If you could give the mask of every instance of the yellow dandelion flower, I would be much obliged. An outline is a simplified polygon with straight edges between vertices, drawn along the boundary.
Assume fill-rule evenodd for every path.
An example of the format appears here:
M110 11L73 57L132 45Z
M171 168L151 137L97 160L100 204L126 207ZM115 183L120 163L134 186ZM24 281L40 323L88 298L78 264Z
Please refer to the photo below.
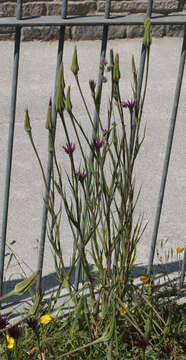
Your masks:
M12 349L14 345L14 341L13 337L10 337L7 333L6 337L6 341L4 342L4 346L9 349Z
M127 304L123 307L120 306L119 311L120 311L120 315L121 317L125 316L126 312L127 314L128 305Z
M143 284L146 288L150 288L150 283L145 283Z
M74 335L75 332L72 328L70 331L70 335Z
M48 324L52 319L50 315L47 314L40 317L40 319L41 323L44 324Z
M144 283L148 282L150 279L151 278L147 275L142 275L141 277L140 275L140 280Z
M181 247L177 247L179 248L176 248L176 250L179 254L180 253L184 251L184 248Z

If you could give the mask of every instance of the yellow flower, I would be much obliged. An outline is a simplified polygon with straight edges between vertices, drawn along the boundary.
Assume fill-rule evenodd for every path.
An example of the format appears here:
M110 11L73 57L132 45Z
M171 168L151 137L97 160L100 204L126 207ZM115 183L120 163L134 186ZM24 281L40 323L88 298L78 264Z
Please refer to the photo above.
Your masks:
M40 317L40 319L41 323L44 324L48 324L52 319L50 315L47 314Z
M147 275L142 275L141 277L140 275L140 279L143 283L147 283L150 279L151 278Z
M133 261L135 256L134 251L131 255L131 260Z
M70 331L70 335L74 335L75 332L72 328Z
M120 306L119 310L120 312L120 316L122 317L127 313L128 305L127 304L123 307Z
M181 247L177 247L179 248L176 248L176 250L179 254L180 253L184 251L184 248Z
M6 337L6 341L4 342L4 346L8 348L8 349L12 349L14 345L14 341L13 337L10 337L7 333Z
M150 288L150 283L145 283L143 284L146 288Z

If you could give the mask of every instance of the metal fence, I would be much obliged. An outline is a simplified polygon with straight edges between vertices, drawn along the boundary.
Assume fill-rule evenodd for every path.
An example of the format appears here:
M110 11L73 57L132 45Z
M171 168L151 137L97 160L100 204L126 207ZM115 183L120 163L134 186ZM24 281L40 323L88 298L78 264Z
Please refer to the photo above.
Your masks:
M65 38L65 27L71 25L102 25L103 29L100 53L101 58L105 58L107 45L108 33L108 29L110 25L143 25L145 16L151 17L151 25L176 25L174 24L184 25L183 43L181 53L174 99L172 109L169 132L166 150L159 194L150 251L148 270L149 275L153 270L153 262L159 225L166 183L173 138L180 95L184 70L186 51L186 16L182 15L155 16L151 16L153 5L153 0L148 0L146 15L137 15L113 16L111 12L111 0L105 0L105 12L104 16L68 16L68 0L62 0L61 16L54 16L22 17L22 0L17 0L17 12L16 17L0 17L0 26L7 27L15 27L15 37L12 83L9 129L6 172L4 195L4 201L2 225L2 234L0 246L0 294L2 294L3 288L4 261L7 229L8 223L9 195L11 182L11 171L13 150L15 117L16 111L16 100L17 94L18 76L21 36L21 29L24 27L45 26L55 26L59 27L59 34L57 58L56 73L56 77L63 57L63 49ZM47 208L44 204L43 211L38 261L38 268L40 272L37 284L37 288L41 288L45 241L46 233ZM139 100L143 81L143 77L146 55L146 50L144 45L142 45L139 70L137 97ZM181 271L180 286L183 286L184 280L186 260L186 250L185 248ZM81 266L80 261L76 264L75 279L75 287L78 288ZM50 153L48 158L47 179L48 187L50 186L51 172L51 156ZM98 80L98 87L102 88L102 80L103 70L99 69ZM54 129L56 125L56 113L54 107L52 114ZM55 99L56 87L53 94Z

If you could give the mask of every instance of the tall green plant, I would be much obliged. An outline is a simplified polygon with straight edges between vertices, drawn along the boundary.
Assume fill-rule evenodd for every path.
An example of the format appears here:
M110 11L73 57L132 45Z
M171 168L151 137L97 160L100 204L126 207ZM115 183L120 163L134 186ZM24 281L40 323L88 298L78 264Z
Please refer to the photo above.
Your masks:
M48 150L51 154L52 162L51 189L47 188L47 184L43 167L33 139L28 111L26 111L25 126L40 165L48 196L47 206L49 211L47 232L49 240L53 248L55 265L61 286L67 289L75 306L72 325L73 330L77 330L83 318L90 329L99 320L108 326L109 322L109 339L114 332L115 317L124 301L130 288L131 271L136 252L136 247L144 230L142 226L142 218L134 221L134 214L139 194L135 195L134 166L144 139L145 131L141 134L142 116L148 77L150 46L150 22L148 17L145 21L145 29L143 43L146 49L147 58L145 72L145 81L142 96L138 99L138 76L134 59L132 57L132 72L133 80L131 101L123 101L120 91L120 77L119 56L111 50L109 64L102 58L100 65L103 71L106 69L110 79L111 88L106 115L106 129L104 119L100 112L101 86L97 86L94 80L89 81L91 95L94 107L94 114L91 113L79 81L79 69L77 51L75 47L71 69L86 112L91 134L86 132L75 112L71 98L71 89L69 85L66 90L63 62L60 66L57 82L57 90L55 102L55 109L61 121L62 130L66 137L66 142L63 146L63 150L69 158L70 172L61 171L61 153L59 158L56 152L54 135L55 131L52 122L52 105L50 100L48 111L46 125L48 132ZM73 246L70 267L66 270L62 249L63 236L62 231L62 222L64 212L67 216L73 239ZM78 291L74 286L72 279L72 272L79 260L81 264L82 276L82 284ZM72 140L68 124L69 118L75 134L76 139L75 144ZM75 155L77 148L82 156L78 164ZM103 82L109 80L103 75ZM65 185L64 176L68 182L68 186ZM93 264L94 271L91 270L90 263Z

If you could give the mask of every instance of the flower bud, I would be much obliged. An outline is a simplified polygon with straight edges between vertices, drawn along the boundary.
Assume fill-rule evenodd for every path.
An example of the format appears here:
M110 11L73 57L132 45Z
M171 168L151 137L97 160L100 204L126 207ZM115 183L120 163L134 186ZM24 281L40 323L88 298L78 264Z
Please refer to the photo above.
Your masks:
M116 54L114 62L113 76L113 80L115 81L119 81L120 77L119 64L119 56L120 55Z
M61 62L59 69L58 75L57 78L57 84L56 82L57 88L62 88L64 91L65 85L64 76L64 72L63 63Z
M112 68L114 67L114 56L112 48L110 51L110 66L109 64L110 68Z
M144 21L144 33L143 44L148 48L149 48L151 44L151 40L150 25L151 25L150 22L150 18L148 17L146 17Z
M79 68L77 56L77 49L75 46L74 51L74 52L72 60L71 70L74 75L77 76L78 72L79 72Z
M54 149L53 144L53 139L52 134L50 131L48 138L48 152L52 153Z
M70 86L68 86L67 94L66 97L65 108L68 113L71 113L72 111L72 105L70 97Z
M65 108L65 97L64 92L60 86L58 89L57 87L57 91L55 101L55 108L56 112L60 113L64 113L63 112Z
M25 131L29 133L30 132L31 132L30 118L29 117L28 109L26 109L25 118L24 127Z
M47 117L45 125L45 128L51 132L52 130L52 102L50 98L48 109Z
M30 287L36 280L37 277L39 273L39 271L35 271L37 272L34 272L31 276L24 280L18 283L15 287L13 291L14 291L14 295L23 295Z
M64 76L63 63L61 63L59 69L56 86L57 86L57 91L55 101L55 106L56 112L62 113L64 111L65 105L65 96L64 91L65 85Z

